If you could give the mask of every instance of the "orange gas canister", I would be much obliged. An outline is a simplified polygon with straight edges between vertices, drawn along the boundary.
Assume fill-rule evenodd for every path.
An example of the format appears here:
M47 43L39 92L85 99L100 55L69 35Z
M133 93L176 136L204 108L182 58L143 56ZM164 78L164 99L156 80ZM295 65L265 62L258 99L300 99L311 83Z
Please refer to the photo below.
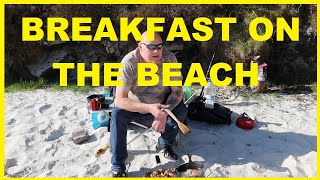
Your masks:
M238 117L236 121L236 125L240 128L245 130L249 130L253 129L254 125L254 120L253 120L245 113L242 114Z

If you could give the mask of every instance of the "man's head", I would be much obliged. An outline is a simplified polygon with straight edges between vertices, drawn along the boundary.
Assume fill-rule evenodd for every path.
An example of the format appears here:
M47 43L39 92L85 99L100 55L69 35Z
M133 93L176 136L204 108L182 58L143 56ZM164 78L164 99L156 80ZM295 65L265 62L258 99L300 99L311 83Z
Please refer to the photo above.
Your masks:
M160 63L160 60L162 56L163 50L162 40L161 36L157 33L154 34L154 39L153 41L149 41L147 37L147 32L145 32L142 34L143 40L138 43L138 48L142 57L146 62L153 63Z

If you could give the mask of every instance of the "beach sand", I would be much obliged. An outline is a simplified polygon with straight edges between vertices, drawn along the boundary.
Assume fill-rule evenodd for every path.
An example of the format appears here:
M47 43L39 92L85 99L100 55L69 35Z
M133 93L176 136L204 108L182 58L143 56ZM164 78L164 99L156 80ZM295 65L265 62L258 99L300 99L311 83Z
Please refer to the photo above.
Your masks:
M162 154L155 151L155 145L160 134L152 131L148 132L143 136L128 145L127 171L130 177L144 176L146 172L161 168L169 168L178 166L183 163L188 161L187 154L192 154L192 160L202 163L204 167L204 176L209 177L316 177L316 126L316 93L306 94L262 94L255 98L248 99L241 97L225 105L234 112L231 125L211 125L203 122L189 121L188 125L192 132L186 135L179 133L179 140L173 148L181 157L181 161L173 161L165 159ZM5 93L5 176L10 177L111 177L111 153L108 151L99 157L95 157L96 151L106 145L109 141L110 134L105 126L93 130L91 116L86 97L95 93L104 93L102 88L89 93L84 93L69 91L44 90L10 93ZM246 112L255 122L255 128L247 131L239 128L235 125L237 114ZM84 144L78 145L74 144L71 138L73 130L82 126L87 127L90 137ZM130 124L128 131L128 141L145 130L141 128ZM161 163L157 164L155 158L156 154L160 156Z

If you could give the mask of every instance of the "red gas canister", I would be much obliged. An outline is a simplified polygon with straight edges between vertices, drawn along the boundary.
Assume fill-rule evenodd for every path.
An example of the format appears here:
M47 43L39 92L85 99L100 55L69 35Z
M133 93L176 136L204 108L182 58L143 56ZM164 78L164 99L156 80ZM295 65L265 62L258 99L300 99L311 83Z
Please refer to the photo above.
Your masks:
M236 123L237 126L242 129L249 130L253 129L254 125L254 120L253 120L245 113L242 114L237 118Z

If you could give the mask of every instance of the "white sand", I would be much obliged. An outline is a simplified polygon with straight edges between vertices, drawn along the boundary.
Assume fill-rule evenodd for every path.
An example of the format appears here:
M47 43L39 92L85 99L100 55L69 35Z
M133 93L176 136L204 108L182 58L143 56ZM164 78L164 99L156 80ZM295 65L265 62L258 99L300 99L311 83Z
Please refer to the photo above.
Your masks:
M235 124L235 118L230 126L216 126L194 121L188 123L192 131L189 135L180 135L180 139L174 150L183 158L180 162L167 161L160 153L161 164L157 164L154 156L159 154L155 150L155 145L160 134L150 131L129 145L129 155L127 162L129 176L143 176L148 171L160 168L168 168L177 166L187 160L186 154L192 154L193 160L204 163L206 171L205 175L209 177L316 177L316 94L302 94L274 96L269 94L263 94L259 98L248 100L240 97L233 102L226 106L235 112L240 113L245 112L257 121L255 128L249 131L239 129ZM109 142L109 134L106 127L95 130L92 127L92 122L86 99L88 95L99 92L103 93L102 89L97 89L96 92L85 94L69 91L61 91L39 90L32 92L5 93L5 175L10 177L111 177L111 155L108 151L97 159L94 153ZM91 135L88 141L81 145L75 145L71 140L72 131L79 126L87 127ZM135 126L129 126L128 135L128 140L145 130Z

